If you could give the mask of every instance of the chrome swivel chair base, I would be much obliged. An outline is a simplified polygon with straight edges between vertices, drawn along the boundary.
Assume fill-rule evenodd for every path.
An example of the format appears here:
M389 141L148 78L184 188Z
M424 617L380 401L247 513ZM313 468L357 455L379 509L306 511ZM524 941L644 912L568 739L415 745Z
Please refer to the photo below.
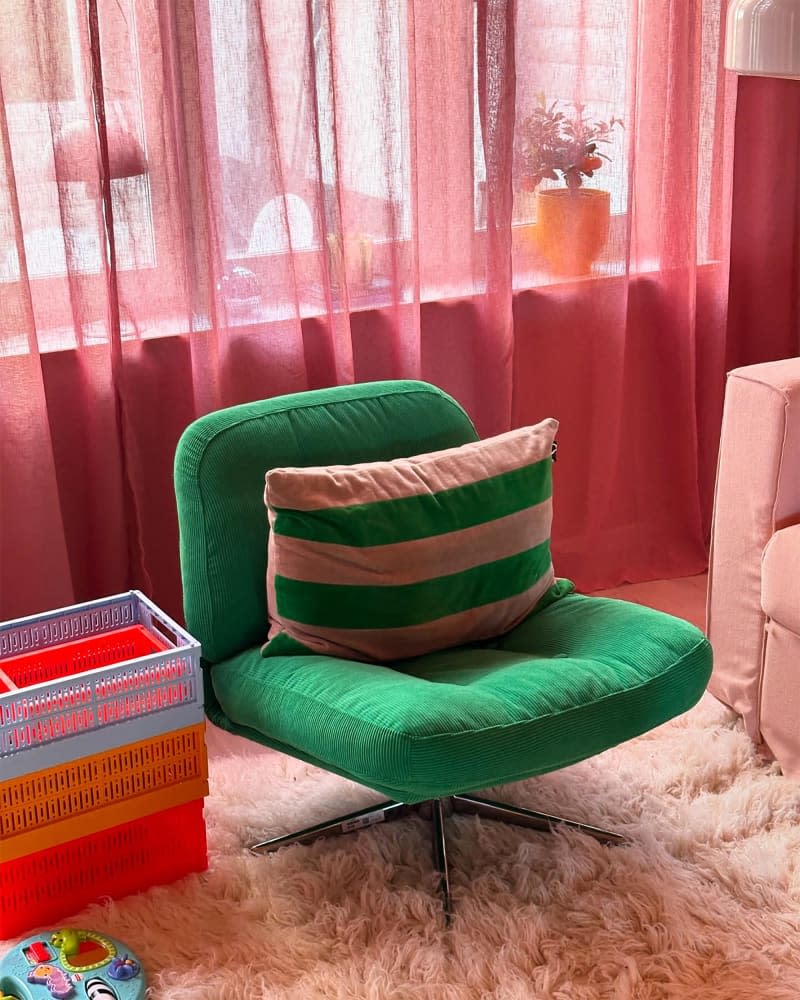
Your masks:
M445 818L453 813L471 814L544 832L552 832L557 825L576 830L608 845L625 845L631 842L629 838L597 827L470 795L454 795L414 804L406 804L388 800L293 833L266 840L253 845L248 849L255 855L270 853L290 844L309 843L319 839L357 831L376 824L402 818L412 814L418 814L432 822L434 864L439 875L446 924L450 924L453 915L444 828Z

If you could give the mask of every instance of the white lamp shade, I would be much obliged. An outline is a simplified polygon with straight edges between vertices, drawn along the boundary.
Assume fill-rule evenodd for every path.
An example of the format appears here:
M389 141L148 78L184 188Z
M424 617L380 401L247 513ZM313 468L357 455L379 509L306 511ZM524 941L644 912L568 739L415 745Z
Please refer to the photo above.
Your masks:
M731 0L727 14L724 66L728 69L744 75L751 75L800 79L800 0Z

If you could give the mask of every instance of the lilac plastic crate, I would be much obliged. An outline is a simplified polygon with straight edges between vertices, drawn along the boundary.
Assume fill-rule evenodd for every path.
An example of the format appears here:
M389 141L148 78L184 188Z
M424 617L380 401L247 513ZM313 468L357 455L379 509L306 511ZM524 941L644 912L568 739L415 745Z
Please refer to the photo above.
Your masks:
M19 687L6 684L0 689L0 780L9 779L180 728L196 724L203 719L202 680L200 674L200 644L138 590L0 624L0 682L5 661L19 670L20 656L35 661L36 652L139 625L156 641L157 651L118 662Z

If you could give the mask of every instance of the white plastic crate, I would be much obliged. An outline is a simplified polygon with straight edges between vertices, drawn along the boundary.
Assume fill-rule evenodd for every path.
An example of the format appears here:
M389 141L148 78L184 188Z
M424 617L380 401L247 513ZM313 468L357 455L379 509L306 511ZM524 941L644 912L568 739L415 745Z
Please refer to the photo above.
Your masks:
M0 624L0 779L13 778L132 742L196 724L203 720L202 680L200 673L200 644L138 590Z

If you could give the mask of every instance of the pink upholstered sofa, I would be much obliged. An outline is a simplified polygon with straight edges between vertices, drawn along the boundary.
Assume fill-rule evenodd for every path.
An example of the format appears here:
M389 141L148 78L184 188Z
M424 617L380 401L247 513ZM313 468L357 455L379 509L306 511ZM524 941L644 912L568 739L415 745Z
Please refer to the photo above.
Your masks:
M800 358L744 367L728 373L717 477L708 590L707 630L714 652L714 668L708 690L742 716L747 731L765 755L778 761L784 774L800 779Z

